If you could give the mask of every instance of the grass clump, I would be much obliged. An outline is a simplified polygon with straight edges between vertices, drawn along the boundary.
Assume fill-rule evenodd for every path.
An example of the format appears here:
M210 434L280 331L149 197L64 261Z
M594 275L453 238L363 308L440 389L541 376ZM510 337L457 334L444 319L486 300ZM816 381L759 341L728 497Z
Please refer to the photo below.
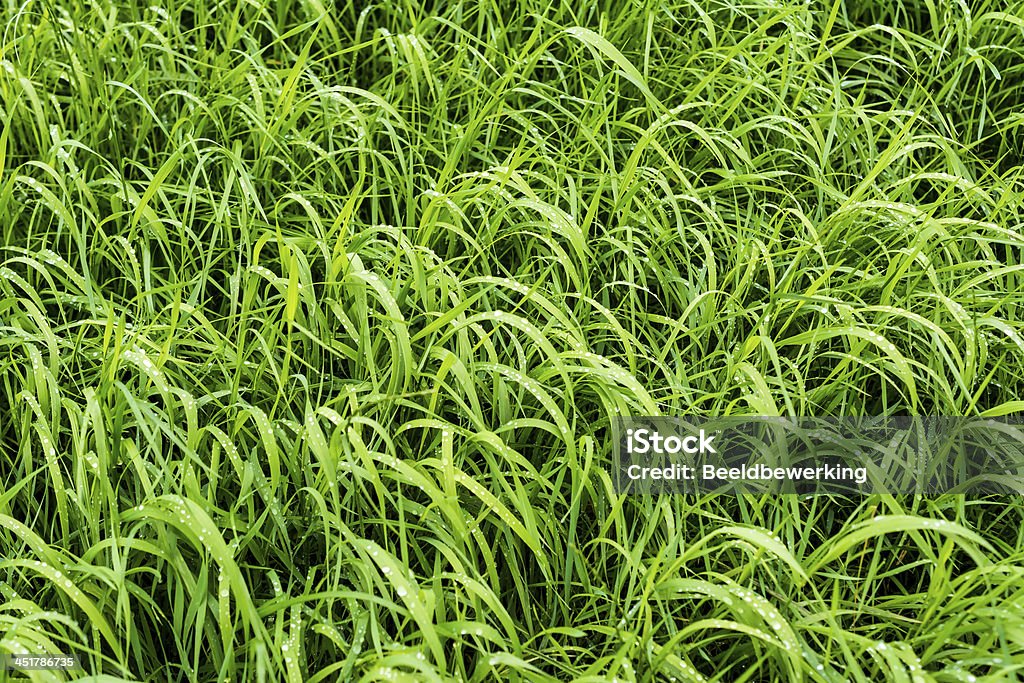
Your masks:
M106 680L1010 681L1024 663L1024 506L1018 498L625 498L611 486L609 421L617 415L1015 414L1022 409L1024 4L987 2L586 2L320 4L316 0L123 6L87 0L4 2L0 71L0 652L73 652Z

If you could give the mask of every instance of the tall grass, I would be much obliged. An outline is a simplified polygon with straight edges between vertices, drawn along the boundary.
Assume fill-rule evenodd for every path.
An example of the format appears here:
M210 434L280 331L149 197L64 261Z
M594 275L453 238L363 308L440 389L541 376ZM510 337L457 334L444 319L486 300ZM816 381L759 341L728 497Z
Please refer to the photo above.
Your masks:
M183 2L148 6L87 0L3 0L0 18L0 652L76 652L97 680L1014 681L1024 666L1024 505L1018 498L625 498L611 487L609 420L618 415L1011 414L1023 409L1024 313L1024 4L986 0L798 3L774 0L474 3ZM61 680L74 674L31 672L32 680Z

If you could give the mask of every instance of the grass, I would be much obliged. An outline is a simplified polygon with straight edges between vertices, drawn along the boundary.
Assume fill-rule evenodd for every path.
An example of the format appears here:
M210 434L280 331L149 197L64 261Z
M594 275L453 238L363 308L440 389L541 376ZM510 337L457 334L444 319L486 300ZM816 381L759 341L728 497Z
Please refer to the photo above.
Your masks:
M571 680L584 681L1007 681L1024 669L1024 505L1019 498L622 497L612 491L609 421L617 415L1018 414L1024 407L1024 164L1024 3L985 0L797 3L779 1L338 3L186 0L164 6L82 0L4 0L0 20L0 652L76 652L95 681ZM32 680L63 680L74 673L30 672Z

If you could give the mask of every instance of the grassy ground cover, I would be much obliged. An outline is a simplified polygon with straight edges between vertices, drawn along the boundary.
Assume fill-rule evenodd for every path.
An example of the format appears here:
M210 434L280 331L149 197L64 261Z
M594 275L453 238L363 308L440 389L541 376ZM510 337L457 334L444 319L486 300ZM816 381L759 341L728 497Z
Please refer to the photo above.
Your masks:
M2 0L0 20L0 652L76 652L102 680L1013 681L1024 667L1024 502L1019 498L624 498L611 489L609 421L617 415L1015 414L1022 409L1024 345L1024 3L989 0L841 1L726 0L323 3L319 0L191 0L151 6L102 0ZM75 675L37 672L36 681Z

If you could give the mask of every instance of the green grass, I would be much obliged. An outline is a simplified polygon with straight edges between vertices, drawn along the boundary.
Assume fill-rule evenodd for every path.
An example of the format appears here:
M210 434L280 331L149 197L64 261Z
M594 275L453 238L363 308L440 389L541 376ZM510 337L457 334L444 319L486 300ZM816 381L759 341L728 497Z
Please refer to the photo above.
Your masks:
M457 680L480 681L1008 681L1024 673L1024 503L1020 498L619 497L612 488L610 420L618 415L1018 414L1024 407L1024 3L992 0L798 3L769 0L380 3L184 0L161 7L82 0L2 0L0 25L0 652L77 652L94 680L211 681ZM32 673L33 680L61 680L74 674Z

